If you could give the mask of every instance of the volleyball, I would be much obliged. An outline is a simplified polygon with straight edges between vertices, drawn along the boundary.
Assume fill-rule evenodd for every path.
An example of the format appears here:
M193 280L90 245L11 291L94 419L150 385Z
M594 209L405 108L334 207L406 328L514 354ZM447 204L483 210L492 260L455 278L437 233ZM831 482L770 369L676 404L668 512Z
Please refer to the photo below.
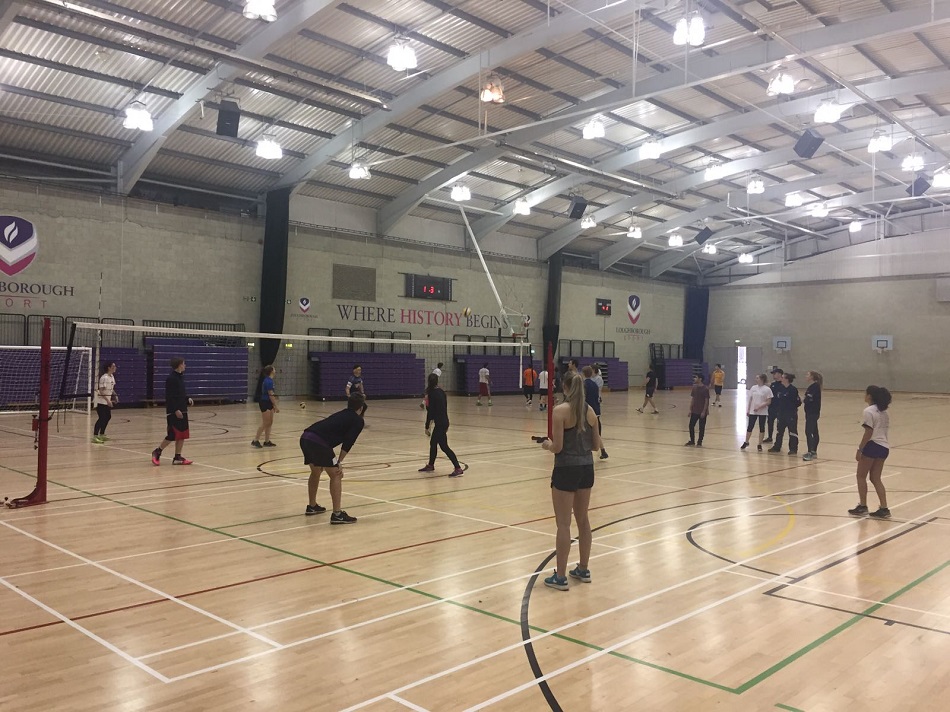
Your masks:
M305 410L307 406L305 402L301 402L299 403L299 407L301 410Z
M470 317L473 313L471 308L470 307L466 307L462 309L462 315L465 317Z

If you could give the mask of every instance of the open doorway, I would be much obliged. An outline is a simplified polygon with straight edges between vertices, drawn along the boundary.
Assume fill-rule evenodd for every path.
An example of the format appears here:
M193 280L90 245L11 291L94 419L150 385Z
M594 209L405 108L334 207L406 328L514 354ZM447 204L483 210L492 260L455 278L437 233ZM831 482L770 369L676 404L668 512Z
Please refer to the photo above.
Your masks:
M743 390L747 383L747 350L745 346L737 346L737 363L736 374L738 387Z

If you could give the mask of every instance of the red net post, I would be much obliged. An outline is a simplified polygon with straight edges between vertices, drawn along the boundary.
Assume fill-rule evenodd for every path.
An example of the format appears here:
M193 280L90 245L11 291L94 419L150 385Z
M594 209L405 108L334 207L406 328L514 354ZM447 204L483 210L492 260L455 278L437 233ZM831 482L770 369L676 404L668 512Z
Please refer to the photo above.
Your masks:
M43 504L47 503L47 460L48 454L51 365L51 327L49 318L44 318L40 356L40 378L39 411L34 424L34 428L37 432L36 438L37 446L37 479L35 488L29 495L11 500L7 505L15 508Z

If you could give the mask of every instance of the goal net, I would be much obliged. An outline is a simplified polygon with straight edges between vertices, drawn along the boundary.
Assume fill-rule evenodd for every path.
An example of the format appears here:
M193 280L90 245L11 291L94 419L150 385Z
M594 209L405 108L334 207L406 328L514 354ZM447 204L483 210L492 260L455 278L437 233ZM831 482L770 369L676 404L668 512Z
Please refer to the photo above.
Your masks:
M532 360L533 348L524 338L458 334L449 342L420 338L409 332L311 328L308 334L279 334L76 322L76 341L82 343L124 343L122 348L97 347L95 362L116 363L116 391L125 405L164 403L164 382L169 373L171 359L184 358L187 393L196 403L232 403L258 400L260 394L262 366L273 364L276 395L301 401L343 399L355 367L361 366L363 385L368 398L416 398L424 392L428 375L438 368L442 387L449 392L474 395L479 392L478 371L488 366L493 394L521 393L523 372L530 364L537 368L541 359Z
M40 403L41 377L41 346L0 346L0 413L21 412L38 412ZM93 379L92 349L85 347L74 347L71 352L65 347L51 347L50 380L50 410L86 412L90 409Z

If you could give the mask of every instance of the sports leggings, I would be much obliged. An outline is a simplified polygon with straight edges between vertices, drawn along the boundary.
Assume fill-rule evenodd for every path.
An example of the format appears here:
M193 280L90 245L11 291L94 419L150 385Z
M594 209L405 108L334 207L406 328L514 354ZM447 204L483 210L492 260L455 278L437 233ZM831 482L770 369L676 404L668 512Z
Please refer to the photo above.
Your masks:
M443 452L450 460L456 469L460 468L459 462L455 454L448 445L447 438L447 429L441 429L435 426L431 433L430 440L429 465L434 465L437 454L437 448L440 448Z
M96 407L98 418L94 426L94 436L104 435L112 416L111 407L103 404L97 404Z
M819 416L805 413L805 433L808 452L817 453L817 449L819 444L819 435L818 424Z

